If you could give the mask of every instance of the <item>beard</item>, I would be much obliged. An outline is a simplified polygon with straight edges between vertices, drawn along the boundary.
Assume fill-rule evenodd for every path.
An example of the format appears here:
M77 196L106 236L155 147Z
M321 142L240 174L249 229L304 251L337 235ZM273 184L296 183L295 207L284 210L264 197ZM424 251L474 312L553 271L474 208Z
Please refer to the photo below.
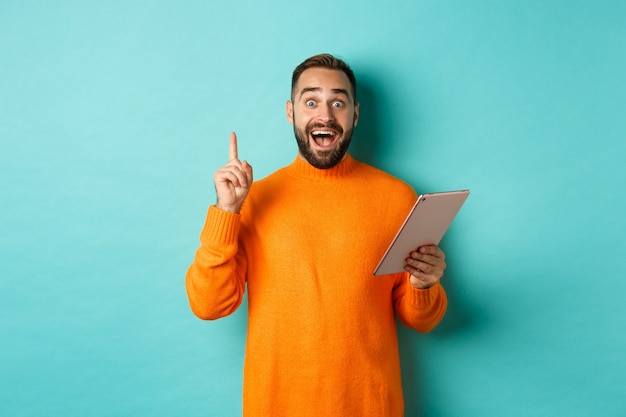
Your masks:
M294 132L300 152L307 162L316 168L321 169L329 169L341 162L346 154L350 144L353 132L354 126L344 132L342 127L332 122L324 124L320 123L309 123L304 130L297 127L294 118ZM310 142L311 131L321 128L329 128L337 131L340 136L333 148L321 151L313 149Z

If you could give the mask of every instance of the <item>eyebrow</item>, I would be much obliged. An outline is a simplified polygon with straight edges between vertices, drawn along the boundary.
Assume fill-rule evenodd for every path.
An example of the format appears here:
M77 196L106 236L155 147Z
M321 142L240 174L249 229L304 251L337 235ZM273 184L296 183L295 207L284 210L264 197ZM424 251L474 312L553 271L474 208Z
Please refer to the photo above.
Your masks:
M312 92L320 92L322 89L319 87L306 87L301 90L300 95L300 99L305 93ZM335 94L342 94L346 96L346 97L350 99L350 94L349 96L348 90L341 88L335 88L330 90Z

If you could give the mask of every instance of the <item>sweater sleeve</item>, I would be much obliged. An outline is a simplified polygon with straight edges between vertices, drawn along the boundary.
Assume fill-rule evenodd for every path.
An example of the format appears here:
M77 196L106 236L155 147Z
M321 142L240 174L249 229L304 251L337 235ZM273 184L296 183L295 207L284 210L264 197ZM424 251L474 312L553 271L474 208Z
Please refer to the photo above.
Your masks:
M447 297L444 288L439 282L427 289L419 289L415 288L410 284L408 273L401 273L393 293L395 312L402 323L406 326L414 329L421 333L426 333L433 329L442 319L445 314L447 307Z
M208 211L206 221L200 236L201 245L196 252L194 260L187 272L186 279L186 289L191 309L195 315L202 319L213 320L226 316L232 313L238 308L242 301L245 289L246 275L246 260L245 255L239 247L238 238L240 227L240 215L219 210L216 206L211 206Z

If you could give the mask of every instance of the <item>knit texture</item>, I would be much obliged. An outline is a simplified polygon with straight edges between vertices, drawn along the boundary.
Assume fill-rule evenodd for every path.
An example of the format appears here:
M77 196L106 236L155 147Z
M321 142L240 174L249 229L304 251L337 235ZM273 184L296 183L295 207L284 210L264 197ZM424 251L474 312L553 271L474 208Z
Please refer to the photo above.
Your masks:
M201 238L201 245L187 274L187 291L192 311L202 319L216 319L234 312L241 303L246 286L248 291L248 329L244 373L244 416L334 416L402 416L404 412L395 317L420 332L428 332L442 319L448 302L440 283L424 291L411 287L406 273L375 277L372 272L416 199L416 193L404 182L349 156L338 165L328 170L319 170L298 158L292 164L253 184L240 214L231 214L210 206Z

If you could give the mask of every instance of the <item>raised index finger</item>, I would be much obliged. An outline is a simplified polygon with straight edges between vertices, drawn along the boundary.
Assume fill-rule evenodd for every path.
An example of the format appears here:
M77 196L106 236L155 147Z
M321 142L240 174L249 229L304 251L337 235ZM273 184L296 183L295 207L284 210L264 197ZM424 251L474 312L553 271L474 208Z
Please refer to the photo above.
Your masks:
M234 160L238 159L238 158L237 138L235 132L231 132L230 137L229 159L230 160Z

